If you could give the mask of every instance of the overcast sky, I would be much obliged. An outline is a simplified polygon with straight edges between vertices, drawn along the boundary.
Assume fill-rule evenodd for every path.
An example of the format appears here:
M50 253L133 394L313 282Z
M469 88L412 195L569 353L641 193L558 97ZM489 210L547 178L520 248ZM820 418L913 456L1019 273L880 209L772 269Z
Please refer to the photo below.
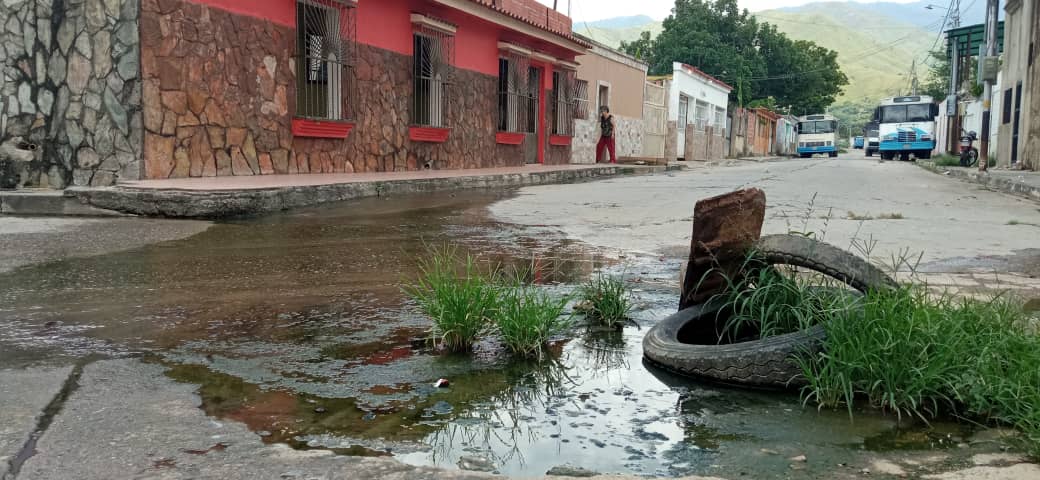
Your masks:
M674 0L558 0L558 7L561 11L567 12L567 1L572 1L571 14L574 19L580 21L592 21L609 18L644 14L659 20L666 17L674 4ZM738 0L739 4L744 8L754 11L801 5L812 2L814 0ZM911 3L917 0L884 0L895 3ZM554 0L537 0L542 3L551 6ZM856 0L862 3L874 3L878 0Z

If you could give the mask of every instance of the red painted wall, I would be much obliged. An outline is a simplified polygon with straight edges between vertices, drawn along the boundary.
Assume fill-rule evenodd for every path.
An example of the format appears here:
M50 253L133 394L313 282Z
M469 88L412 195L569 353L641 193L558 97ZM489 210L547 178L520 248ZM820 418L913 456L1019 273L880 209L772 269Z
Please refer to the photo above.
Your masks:
M259 18L266 19L278 24L295 27L296 21L295 1L289 0L186 0L192 3L202 4L217 8L234 13Z
M357 12L357 38L359 42L405 55L413 54L411 13L427 14L458 25L455 40L455 67L494 76L498 76L498 42L502 40L518 43L572 62L575 57L573 53L525 36L470 15L421 0L360 0ZM280 25L295 26L295 0L187 0L194 3L204 4L234 13L269 20ZM551 75L544 74L545 88L551 88Z

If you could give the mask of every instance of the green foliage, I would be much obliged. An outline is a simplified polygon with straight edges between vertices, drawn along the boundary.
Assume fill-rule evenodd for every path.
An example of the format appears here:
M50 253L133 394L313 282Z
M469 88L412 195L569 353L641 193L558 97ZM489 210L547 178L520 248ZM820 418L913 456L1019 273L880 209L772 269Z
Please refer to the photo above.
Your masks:
M520 356L541 358L545 346L549 340L567 330L571 325L571 318L563 315L568 301L568 298L556 298L548 293L530 286L517 284L508 289L502 299L500 307L495 316L495 325L505 345L514 353Z
M944 153L934 157L932 160L936 166L942 166L953 167L960 166L960 158L956 156Z
M451 352L468 352L476 340L495 329L510 352L527 357L541 357L543 348L550 339L566 330L571 324L570 317L563 314L570 298L554 296L528 284L524 280L530 272L517 270L508 278L498 269L486 269L482 271L472 256L461 257L453 247L428 248L428 255L420 261L420 275L417 281L403 289L432 320L431 339L439 346Z
M723 333L732 339L742 336L741 332L755 332L759 338L786 334L812 327L835 311L849 308L854 297L847 292L827 284L812 286L808 277L797 278L773 267L757 266L751 269L748 275L737 281L730 281L723 296L726 306L724 310L730 313L723 327ZM755 265L753 258L746 265Z
M756 99L774 98L778 105L791 108L792 113L799 114L821 112L837 98L848 79L838 66L837 53L807 41L794 41L771 25L759 22L748 11L739 9L736 0L677 0L672 15L663 21L663 31L653 41L647 35L623 47L630 54L649 51L647 58L651 74L669 74L674 61L690 64L734 86L734 95L738 104L745 105Z
M951 62L945 51L940 50L930 52L930 58L933 66L929 69L928 75L919 93L932 96L937 99L943 99L948 95L951 75ZM968 61L968 71L959 71L961 92L965 89L974 97L980 97L984 91L977 81L977 70L978 62L977 58L973 57Z
M603 275L599 275L580 287L578 294L579 302L588 317L610 327L615 327L627 320L632 308L629 299L630 295L622 279Z
M476 339L487 330L491 318L498 309L502 288L490 280L490 275L483 274L472 256L461 259L453 248L430 249L429 256L420 261L420 276L416 284L406 287L405 291L418 305L422 311L433 319L431 337L441 347L454 352L468 351Z
M851 414L856 403L863 400L873 406L926 420L944 413L966 415L1015 426L1025 434L1032 455L1040 456L1040 337L1018 303L1002 298L986 301L931 294L922 287L907 286L896 289L871 292L860 303L860 308L831 311L824 322L827 334L823 350L812 356L801 356L798 360L809 384L803 392L806 401L815 401L822 407L846 406Z
M646 61L649 57L653 43L650 31L644 31L640 33L639 38L630 42L620 41L620 45L619 50L628 54L642 61Z

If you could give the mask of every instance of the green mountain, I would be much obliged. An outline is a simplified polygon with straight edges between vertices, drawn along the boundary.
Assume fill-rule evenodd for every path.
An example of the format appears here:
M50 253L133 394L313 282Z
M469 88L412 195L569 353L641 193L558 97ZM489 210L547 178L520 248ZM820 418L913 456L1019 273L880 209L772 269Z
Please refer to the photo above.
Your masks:
M888 14L888 10L853 2L827 2L806 5L795 10L772 10L755 13L759 20L773 24L793 39L811 41L838 52L840 65L851 81L838 103L864 105L873 104L879 98L904 93L910 84L909 77L914 60L923 61L935 41L942 16L921 8L921 16L932 15L936 17L934 22L922 25L920 19L915 19L915 23ZM616 46L622 42L637 39L641 31L649 30L655 36L662 30L661 23L652 21L641 25L618 28L603 28L576 22L574 26L575 31L607 45ZM927 75L927 66L918 65L917 74L922 78Z

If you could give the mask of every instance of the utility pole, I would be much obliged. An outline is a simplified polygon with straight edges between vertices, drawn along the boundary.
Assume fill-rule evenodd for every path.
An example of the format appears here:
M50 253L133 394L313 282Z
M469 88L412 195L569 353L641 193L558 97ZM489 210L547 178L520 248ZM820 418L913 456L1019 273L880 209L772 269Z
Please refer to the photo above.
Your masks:
M958 72L960 60L960 56L957 45L950 42L948 37L948 42L950 50L950 69L951 73L950 84L947 100L947 126L948 152L952 154L956 154L958 149L960 134L958 127L959 123L957 118L959 113L958 84ZM954 5L954 9L951 13L951 30L956 29L960 27L960 0L955 0Z
M988 165L991 113L991 103L994 81L990 75L986 75L983 96L982 136L980 144L979 172L986 172ZM999 0L987 0L985 31L986 41L985 47L987 56L979 61L988 64L997 57L997 37Z
M916 60L915 58L912 64L911 79L911 96L918 96L918 79L916 67Z

